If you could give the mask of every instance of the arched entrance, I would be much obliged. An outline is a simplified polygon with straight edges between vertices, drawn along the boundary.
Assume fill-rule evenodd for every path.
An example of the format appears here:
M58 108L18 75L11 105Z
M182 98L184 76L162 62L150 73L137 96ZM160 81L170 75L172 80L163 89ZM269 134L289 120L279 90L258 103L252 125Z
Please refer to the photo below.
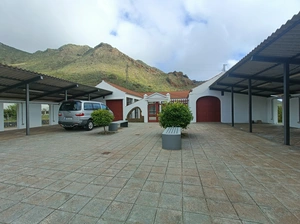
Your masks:
M216 97L210 96L206 96L198 99L196 103L196 121L199 122L219 122L221 121L220 104L220 100Z

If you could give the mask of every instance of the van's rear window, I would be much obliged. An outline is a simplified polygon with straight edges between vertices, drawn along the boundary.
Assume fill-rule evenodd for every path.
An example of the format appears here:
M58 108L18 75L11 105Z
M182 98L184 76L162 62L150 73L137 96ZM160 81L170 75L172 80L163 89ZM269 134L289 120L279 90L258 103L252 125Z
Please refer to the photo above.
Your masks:
M71 102L63 102L62 105L61 105L59 110L64 111L77 111L81 110L81 102L75 101Z

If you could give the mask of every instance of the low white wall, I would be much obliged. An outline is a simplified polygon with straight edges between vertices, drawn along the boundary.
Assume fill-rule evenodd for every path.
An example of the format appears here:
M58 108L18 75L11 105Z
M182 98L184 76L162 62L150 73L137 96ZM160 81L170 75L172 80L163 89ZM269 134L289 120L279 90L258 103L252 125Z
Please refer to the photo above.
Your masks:
M144 122L147 123L148 123L148 103L145 99L141 99L143 100L140 100L136 102L134 102L134 103L124 107L123 114L124 112L124 119L126 119L127 115L130 111L131 110L136 107L139 107L140 108L142 113L141 115L144 116Z

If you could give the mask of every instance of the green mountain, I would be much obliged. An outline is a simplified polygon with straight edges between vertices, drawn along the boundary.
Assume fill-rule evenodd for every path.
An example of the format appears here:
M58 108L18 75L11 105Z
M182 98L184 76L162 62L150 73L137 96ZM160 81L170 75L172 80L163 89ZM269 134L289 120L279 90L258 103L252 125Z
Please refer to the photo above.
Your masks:
M65 45L57 49L48 49L44 51L38 51L32 54L22 51L16 49L0 43L0 63L6 64L68 80L79 83L94 86L98 84L103 80L108 81L135 91L143 92L156 91L171 91L191 89L195 86L200 84L200 82L193 81L181 72L172 72L167 74L156 68L152 67L141 61L133 59L108 44L102 43L93 48L86 46L82 46L71 44Z

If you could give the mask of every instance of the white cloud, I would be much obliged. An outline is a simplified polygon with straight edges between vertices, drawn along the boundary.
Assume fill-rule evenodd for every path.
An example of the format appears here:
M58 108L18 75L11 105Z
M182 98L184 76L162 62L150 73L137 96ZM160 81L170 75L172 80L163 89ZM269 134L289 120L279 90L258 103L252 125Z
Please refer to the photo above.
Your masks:
M202 80L208 79L215 75L222 70L224 64L228 64L227 69L243 57L295 14L299 12L300 0L289 0L288 4L283 0L264 1L260 0L231 0L221 1L199 0L138 0L134 1L128 0L91 0L87 1L73 0L45 0L41 1L33 0L2 0L0 11L0 42L24 50L31 52L48 48L57 48L68 43L95 46L102 42L108 43L135 59L139 59L150 65L155 66L167 72L179 70L188 75L191 79Z

